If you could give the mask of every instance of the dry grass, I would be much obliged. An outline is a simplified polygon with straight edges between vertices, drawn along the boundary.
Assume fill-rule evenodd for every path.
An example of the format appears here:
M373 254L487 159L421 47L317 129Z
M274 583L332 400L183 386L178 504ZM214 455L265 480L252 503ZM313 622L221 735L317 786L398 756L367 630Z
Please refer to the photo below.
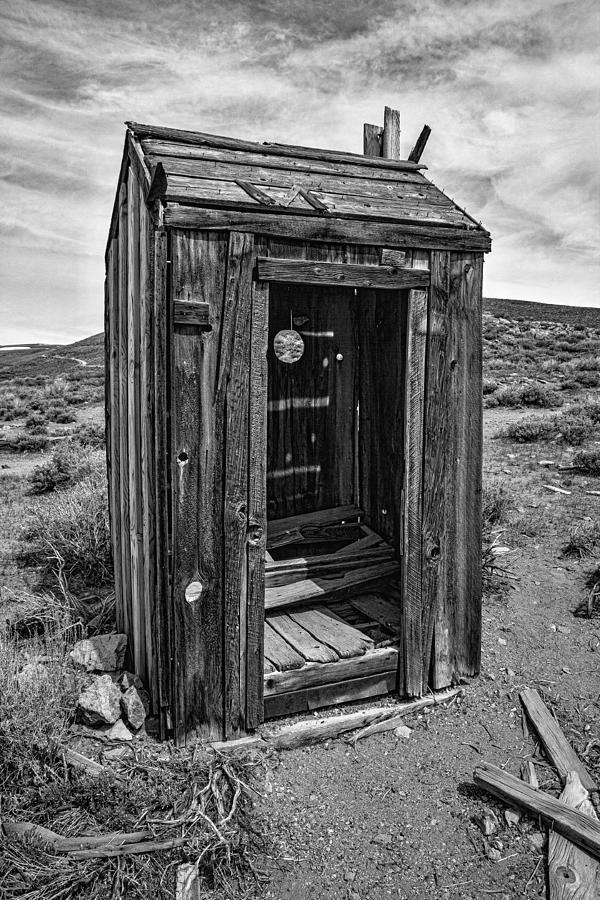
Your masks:
M563 555L582 559L592 557L600 553L600 523L590 520L581 523L570 531L568 542L563 546Z

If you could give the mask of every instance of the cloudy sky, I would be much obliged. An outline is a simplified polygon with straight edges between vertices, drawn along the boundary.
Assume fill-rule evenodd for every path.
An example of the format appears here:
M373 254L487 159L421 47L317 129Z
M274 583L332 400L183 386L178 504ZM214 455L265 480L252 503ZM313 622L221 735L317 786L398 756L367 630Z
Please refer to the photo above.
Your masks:
M493 251L485 263L485 295L600 306L598 161L600 148L598 109L600 25L597 0L414 0L145 0L0 0L0 170L3 186L0 213L0 342L73 340L102 330L103 253L127 119L260 140L271 140L362 152L362 122L381 123L384 104L401 109L404 156L426 121L434 130L424 157L431 178L493 232Z

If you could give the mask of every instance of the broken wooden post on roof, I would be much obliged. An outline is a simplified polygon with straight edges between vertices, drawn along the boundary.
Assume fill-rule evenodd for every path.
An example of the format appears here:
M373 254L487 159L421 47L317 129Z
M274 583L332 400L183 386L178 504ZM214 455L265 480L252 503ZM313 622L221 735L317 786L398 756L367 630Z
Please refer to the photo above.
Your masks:
M381 126L364 126L364 154L240 140L216 135L129 123L106 255L106 398L110 511L119 628L128 634L135 666L148 687L163 737L235 740L253 731L266 718L394 692L414 699L478 672L480 648L481 308L483 254L490 250L490 236L425 176L419 162L400 159L400 113L388 108Z

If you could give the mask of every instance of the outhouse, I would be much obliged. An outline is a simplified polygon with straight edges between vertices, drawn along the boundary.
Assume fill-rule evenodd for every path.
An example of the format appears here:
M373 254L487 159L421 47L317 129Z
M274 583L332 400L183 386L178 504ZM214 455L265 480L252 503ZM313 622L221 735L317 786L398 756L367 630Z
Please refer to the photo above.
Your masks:
M106 255L106 402L110 512L119 628L129 634L130 663L148 686L163 737L229 739L251 731L266 718L394 692L412 698L478 672L480 659L481 572L480 512L482 435L481 388L481 311L483 254L491 248L488 232L428 179L420 162L427 126L407 160L399 159L398 115L387 109L385 127L365 126L365 155L244 140L129 123Z

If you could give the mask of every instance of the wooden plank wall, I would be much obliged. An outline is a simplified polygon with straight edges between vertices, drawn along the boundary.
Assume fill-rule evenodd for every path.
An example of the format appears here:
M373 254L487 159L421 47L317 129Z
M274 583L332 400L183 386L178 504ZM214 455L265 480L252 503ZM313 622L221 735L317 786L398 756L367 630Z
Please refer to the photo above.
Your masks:
M187 325L174 325L172 334L171 445L173 561L172 609L173 613L173 654L177 663L172 689L175 736L181 744L192 730L202 737L219 738L234 737L262 719L262 690L258 675L263 619L264 548L266 540L264 466L249 463L265 452L266 435L264 359L267 290L251 283L256 253L252 235L174 231L171 240L171 299L209 303L210 331ZM256 377L252 394L248 388L251 370Z
M478 674L480 662L481 630L481 465L482 453L481 340L482 253L451 253L432 252L426 381L425 434L423 469L423 618L423 681L435 688L446 686L457 676Z
M137 672L151 692L155 714L159 707L153 629L154 601L156 585L155 538L154 359L154 314L153 303L154 281L154 227L137 180L130 170L126 170L120 189L118 208L118 230L109 247L107 255L106 332L107 383L106 387L107 455L111 528L117 602L117 627L129 636L129 654L127 664Z

